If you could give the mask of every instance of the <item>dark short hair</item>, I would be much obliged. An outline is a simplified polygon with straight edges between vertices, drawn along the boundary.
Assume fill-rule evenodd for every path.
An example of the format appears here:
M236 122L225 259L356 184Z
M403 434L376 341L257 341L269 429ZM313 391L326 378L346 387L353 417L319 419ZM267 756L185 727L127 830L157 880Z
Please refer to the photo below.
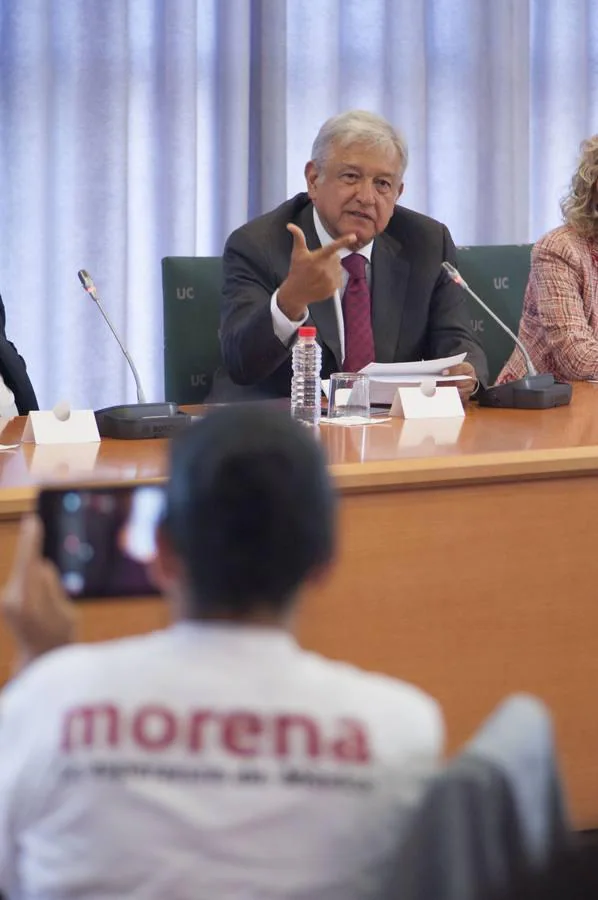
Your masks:
M196 609L190 612L198 617L222 614L242 618L259 606L282 611L291 601L298 588L310 574L333 559L335 529L335 495L324 457L312 429L295 422L287 412L253 403L214 409L172 443L171 468L163 527L173 547L187 568Z

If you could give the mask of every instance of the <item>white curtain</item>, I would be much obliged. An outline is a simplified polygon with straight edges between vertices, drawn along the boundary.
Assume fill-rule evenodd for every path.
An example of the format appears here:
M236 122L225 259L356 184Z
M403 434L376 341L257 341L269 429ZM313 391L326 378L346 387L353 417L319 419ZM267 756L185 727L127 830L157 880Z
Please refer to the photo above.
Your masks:
M379 111L405 131L411 153L404 203L445 221L459 244L526 242L558 223L558 201L572 172L580 139L598 129L598 4L593 0L7 0L0 0L0 288L7 310L9 333L27 360L40 401L46 407L66 398L79 407L96 407L135 399L133 380L100 315L78 285L76 270L87 268L137 364L149 399L162 398L162 330L160 260L163 255L218 255L229 231L303 187L303 168L318 126L330 115L353 106Z

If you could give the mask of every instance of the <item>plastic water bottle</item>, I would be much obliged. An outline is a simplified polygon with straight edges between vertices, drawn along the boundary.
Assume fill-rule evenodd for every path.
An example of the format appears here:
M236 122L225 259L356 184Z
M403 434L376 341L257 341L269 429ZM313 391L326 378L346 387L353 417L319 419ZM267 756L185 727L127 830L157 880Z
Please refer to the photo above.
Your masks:
M304 326L299 329L297 340L292 351L292 361L293 373L291 385L291 415L297 420L310 425L319 425L321 413L321 369L322 353L321 348L316 339L316 328Z

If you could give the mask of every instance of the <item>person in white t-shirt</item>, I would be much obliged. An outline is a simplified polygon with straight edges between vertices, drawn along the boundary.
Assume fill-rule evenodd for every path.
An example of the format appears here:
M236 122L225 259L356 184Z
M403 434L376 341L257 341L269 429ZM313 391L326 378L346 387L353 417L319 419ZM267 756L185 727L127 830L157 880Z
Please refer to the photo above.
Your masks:
M172 610L174 625L153 634L96 644L59 647L73 639L73 608L64 595L54 567L39 555L41 537L38 519L27 521L12 576L4 595L5 614L16 636L21 672L2 694L0 713L0 889L10 898L167 898L171 900L283 900L350 900L375 896L416 794L416 773L438 762L443 747L443 722L437 703L416 687L302 650L291 633L302 590L325 576L334 555L336 497L314 434L281 411L245 406L212 411L173 444L165 511L158 531L155 576Z

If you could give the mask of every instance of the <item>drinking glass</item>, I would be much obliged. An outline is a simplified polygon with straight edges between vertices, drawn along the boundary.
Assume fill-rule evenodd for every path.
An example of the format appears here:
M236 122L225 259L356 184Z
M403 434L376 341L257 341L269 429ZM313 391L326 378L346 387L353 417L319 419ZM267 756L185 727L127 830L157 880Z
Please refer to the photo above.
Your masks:
M369 389L369 377L363 373L335 373L330 376L328 411L328 418L335 418L353 416L369 417L370 412Z

